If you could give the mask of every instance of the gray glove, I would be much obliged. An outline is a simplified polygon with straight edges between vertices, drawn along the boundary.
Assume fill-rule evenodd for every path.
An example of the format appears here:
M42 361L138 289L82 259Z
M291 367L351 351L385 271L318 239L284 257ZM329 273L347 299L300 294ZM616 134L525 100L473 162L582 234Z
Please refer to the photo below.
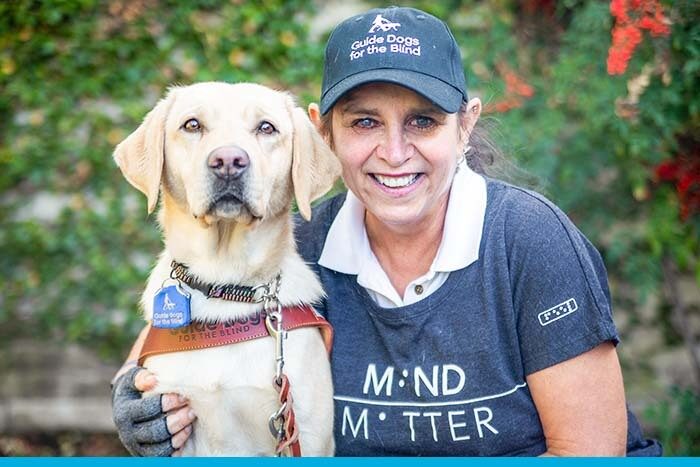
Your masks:
M167 428L166 415L162 410L161 395L156 395L145 397L135 386L135 375L145 368L137 366L131 369L119 377L112 386L112 403L113 419L118 431L119 438L127 450L134 456L170 456L174 451L172 444L172 435Z

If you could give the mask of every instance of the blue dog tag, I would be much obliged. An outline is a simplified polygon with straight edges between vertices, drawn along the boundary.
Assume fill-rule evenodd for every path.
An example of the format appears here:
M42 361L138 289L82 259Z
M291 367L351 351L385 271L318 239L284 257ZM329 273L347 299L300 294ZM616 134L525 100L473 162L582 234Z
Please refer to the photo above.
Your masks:
M158 328L176 328L188 325L191 321L190 300L190 294L185 291L178 285L170 285L172 286L163 287L154 295L152 326Z

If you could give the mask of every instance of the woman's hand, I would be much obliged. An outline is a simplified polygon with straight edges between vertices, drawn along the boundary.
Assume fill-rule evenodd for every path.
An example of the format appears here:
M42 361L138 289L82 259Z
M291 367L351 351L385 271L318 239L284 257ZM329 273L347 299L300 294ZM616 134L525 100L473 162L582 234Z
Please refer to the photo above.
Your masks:
M185 398L173 393L143 397L143 392L151 390L157 385L156 377L146 369L136 366L117 377L112 388L112 400L113 418L121 441L128 451L134 456L177 456L181 453L180 449L188 438L192 431L192 423L196 417Z

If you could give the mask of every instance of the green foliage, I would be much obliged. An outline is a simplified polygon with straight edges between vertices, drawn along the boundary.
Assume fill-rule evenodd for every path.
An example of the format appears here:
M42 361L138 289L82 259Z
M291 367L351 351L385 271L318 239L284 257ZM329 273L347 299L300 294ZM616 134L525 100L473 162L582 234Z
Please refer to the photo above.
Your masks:
M589 2L568 13L572 18L568 29L560 35L558 48L553 60L539 63L539 71L528 77L543 97L530 100L522 108L503 116L505 128L523 128L521 132L510 134L515 146L522 148L522 158L534 170L548 181L548 192L575 220L580 227L603 251L609 269L637 287L640 299L658 290L661 278L660 259L669 254L687 271L697 267L699 227L697 214L686 222L680 218L678 200L674 193L655 179L654 166L673 157L678 148L676 142L679 134L698 134L698 95L692 91L700 86L699 74L687 75L688 60L693 61L691 49L697 49L698 22L690 19L698 17L697 11L687 17L677 11L671 40L677 50L661 50L662 54L671 53L666 74L670 80L661 73L653 75L631 116L623 117L624 100L628 95L627 81L641 71L643 63L654 60L653 47L665 48L668 44L646 44L638 50L626 77L614 78L606 75L605 58L610 41L611 17L606 3Z
M308 25L322 3L309 0L219 1L93 0L16 0L0 3L0 109L7 118L0 130L0 273L3 278L0 299L0 346L12 336L78 340L109 357L120 359L141 327L137 304L146 276L161 247L157 226L146 214L145 199L125 182L110 156L115 145L131 132L169 85L208 80L253 81L293 91L303 103L318 99L320 87L324 36L310 37ZM631 309L639 308L646 297L662 289L662 258L671 258L682 273L694 273L700 282L700 212L684 216L678 186L657 177L656 167L684 155L697 158L700 142L700 3L690 0L663 3L673 29L669 37L644 37L623 76L607 75L606 61L613 22L608 2L569 0L562 2L415 1L401 3L422 8L447 20L462 48L470 95L480 97L485 106L484 118L499 129L492 135L507 154L545 183L546 194L564 209L604 255L610 274L634 287ZM698 415L698 400L679 392L654 414L668 430L668 441L684 453L681 426L697 447L697 430L674 416L677 405L682 416Z
M700 456L700 396L689 389L674 387L669 390L669 398L647 408L645 414L647 418L653 420L659 431L655 434L664 447L665 455L672 456Z

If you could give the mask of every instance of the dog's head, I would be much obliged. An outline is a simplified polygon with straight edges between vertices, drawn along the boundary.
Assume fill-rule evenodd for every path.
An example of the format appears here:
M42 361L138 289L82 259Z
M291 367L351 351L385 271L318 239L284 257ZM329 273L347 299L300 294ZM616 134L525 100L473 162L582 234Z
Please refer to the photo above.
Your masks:
M145 118L142 124L115 148L114 158L128 181L147 196L149 213L155 209L161 186L176 203L195 217L206 218L209 222L228 221L247 223L278 215L288 209L293 193L301 215L308 220L311 214L310 203L329 190L340 173L339 162L318 134L303 110L296 106L289 94L251 83L232 84L211 82L171 88L168 93Z

